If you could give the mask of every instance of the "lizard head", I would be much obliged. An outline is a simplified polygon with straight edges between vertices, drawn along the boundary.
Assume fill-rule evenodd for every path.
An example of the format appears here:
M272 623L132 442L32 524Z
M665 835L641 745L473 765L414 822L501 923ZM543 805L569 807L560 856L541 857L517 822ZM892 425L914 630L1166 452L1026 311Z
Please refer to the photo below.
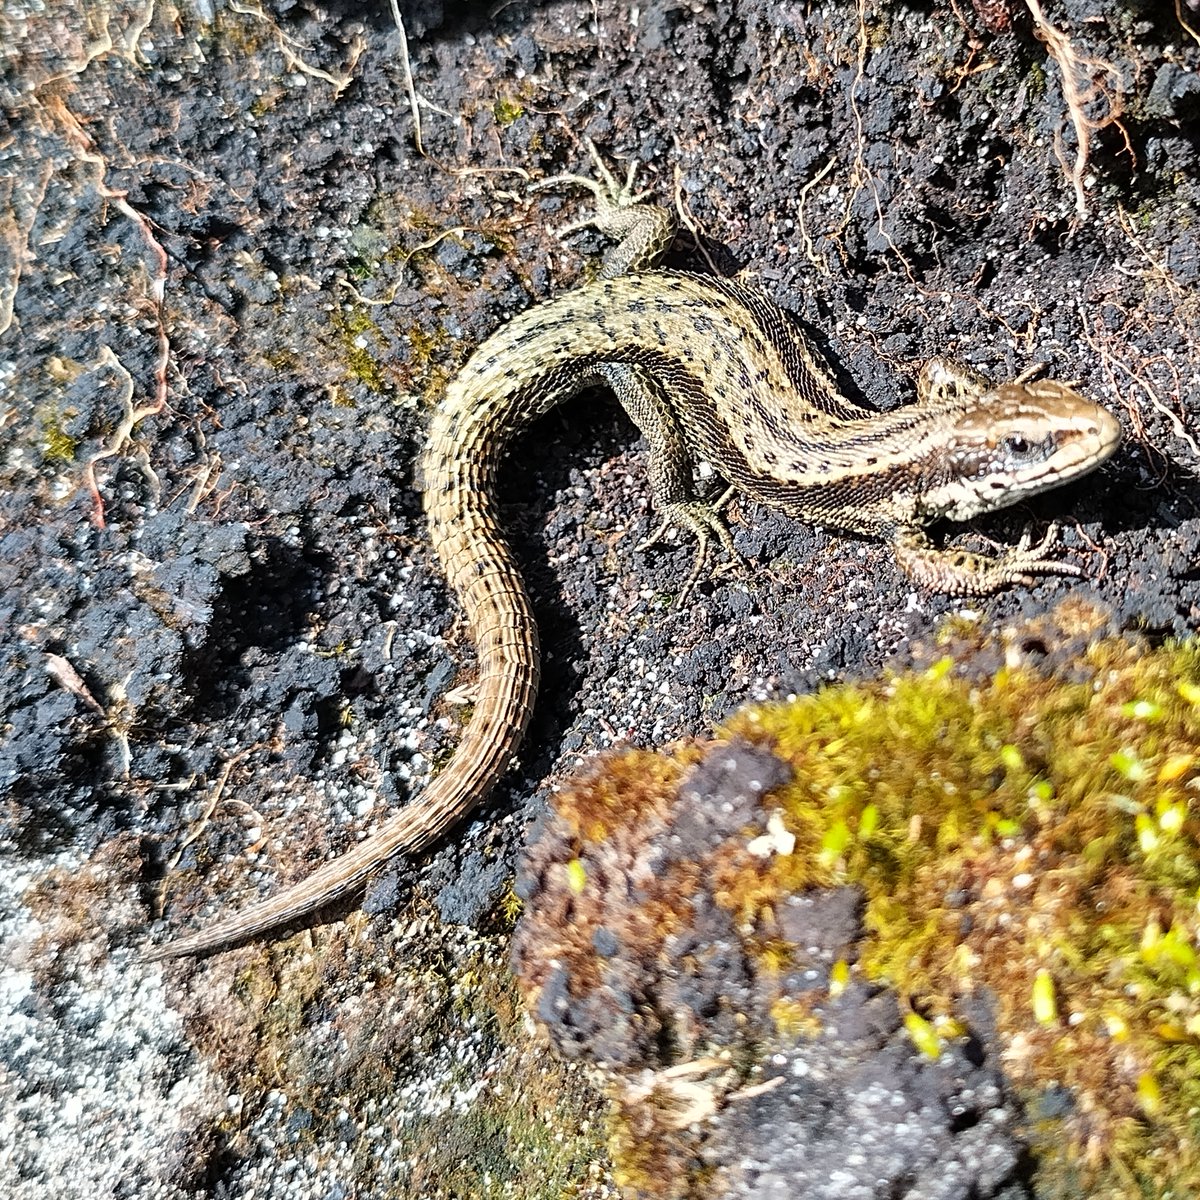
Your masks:
M1011 505L1037 493L1054 488L1095 469L1115 452L1121 437L1120 425L1112 414L1062 384L1047 380L1021 384L1011 383L988 389L977 396L966 396L941 449L943 479L923 497L929 515L964 520Z

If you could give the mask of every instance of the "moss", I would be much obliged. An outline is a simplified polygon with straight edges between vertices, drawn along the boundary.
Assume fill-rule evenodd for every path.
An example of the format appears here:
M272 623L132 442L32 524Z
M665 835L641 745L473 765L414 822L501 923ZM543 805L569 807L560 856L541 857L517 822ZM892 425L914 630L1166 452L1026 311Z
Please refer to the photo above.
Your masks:
M559 814L580 838L589 842L605 842L630 826L642 823L667 807L673 788L678 785L684 771L697 757L695 751L684 749L671 757L649 751L633 750L611 759L605 772L591 779L590 786L565 792L557 806Z
M781 899L812 888L852 887L862 897L864 937L829 972L828 994L846 987L852 974L893 989L906 1007L905 1026L917 1051L930 1059L966 1032L964 998L981 993L995 1013L998 1058L1030 1117L1027 1135L1041 1158L1043 1195L1133 1195L1200 1195L1200 932L1200 641L1151 647L1137 639L1096 637L1106 619L1085 605L1067 603L1044 622L990 637L966 622L947 621L936 641L948 649L927 666L743 711L721 733L728 743L771 751L790 766L793 780L759 800L760 828L715 843L690 867L664 858L661 830L681 831L685 768L716 753L694 747L664 758L637 751L615 759L560 799L560 841L533 860L542 891L529 901L574 931L552 946L570 981L576 1033L592 1012L609 1061L620 1048L602 1021L614 968L594 961L593 930L606 930L653 1005L688 964L660 965L700 891L732 916L767 1012L738 1011L745 1037L799 1040L820 1034L820 999L771 987L805 960L804 947L786 942ZM613 1142L618 1170L634 1180L649 1173L617 1126ZM697 1025L691 1047L737 1048L737 1036ZM654 861L637 897L621 884L619 865ZM577 863L602 863L611 880L571 879L572 856Z
M78 409L72 405L48 401L38 407L36 420L41 433L40 448L43 462L48 464L73 463L78 452L78 439L67 432L67 425L78 418ZM47 360L47 373L54 384L67 388L74 384L88 369L85 365L76 361L55 355Z
M768 743L795 769L797 781L774 796L796 841L794 853L774 857L768 877L750 873L728 896L743 918L753 921L774 896L816 885L856 884L866 892L866 929L860 967L869 978L886 982L933 1014L949 1017L961 995L985 987L996 999L1006 1069L1029 1101L1052 1084L1071 1092L1074 1112L1057 1123L1071 1162L1105 1159L1113 1171L1151 1171L1155 1186L1200 1188L1200 1157L1194 1113L1200 1109L1200 967L1195 918L1200 889L1200 828L1195 811L1200 780L1200 646L1195 641L1151 650L1134 641L1106 640L1080 654L1070 678L1005 666L984 680L969 679L946 657L928 669L867 684L836 686L788 704L752 708L730 723L729 734Z
M1026 76L1027 93L1031 101L1041 100L1047 92L1048 82L1046 69L1043 61L1039 59L1031 59Z
M775 999L770 1008L770 1013L776 1029L783 1038L790 1040L815 1036L821 1031L822 1025L819 1017L813 1012L814 1004L811 995L798 998L782 995Z
M405 331L411 352L408 362L403 369L408 380L430 402L441 397L460 364L456 356L452 356L448 362L444 355L454 340L440 325L433 333L415 326Z
M301 373L307 365L301 354L289 347L277 345L270 348L264 356L266 361L271 368L280 374Z
M510 934L523 910L523 902L510 881L501 895L493 914L498 930Z
M384 394L390 390L387 372L383 366L381 357L386 351L386 342L382 333L363 305L352 305L333 311L333 325L341 345L343 359L351 376L373 393Z
M512 124L524 114L524 107L516 100L509 97L499 97L493 105L493 114L498 125L503 128Z
M216 10L210 30L211 36L219 52L235 62L256 60L271 43L272 24L251 12L229 14Z
M63 424L73 415L54 411L47 411L42 414L41 426L42 430L42 458L45 463L70 463L74 461L78 450L78 440L66 432Z
M881 51L887 46L892 27L885 18L876 16L866 20L864 24L865 39L868 46L872 51Z
M286 89L278 83L273 83L270 87L265 87L249 106L248 113L254 120L259 120L265 117L276 109L288 94Z
M430 360L434 354L446 344L447 338L440 330L436 335L415 327L407 331L407 335L412 353L412 365L415 371L423 371L428 368Z
M469 1105L453 1104L416 1119L399 1131L405 1158L414 1165L410 1194L434 1197L526 1198L540 1200L566 1195L585 1180L588 1165L603 1155L600 1101L577 1070L547 1059L540 1045L530 1043L524 1032L525 1015L503 961L503 951L481 941L478 953L450 953L443 962L444 1012L451 1028L496 1046L488 1073L493 1083L481 1090L481 1063L468 1055L445 1076L464 1095L476 1096Z

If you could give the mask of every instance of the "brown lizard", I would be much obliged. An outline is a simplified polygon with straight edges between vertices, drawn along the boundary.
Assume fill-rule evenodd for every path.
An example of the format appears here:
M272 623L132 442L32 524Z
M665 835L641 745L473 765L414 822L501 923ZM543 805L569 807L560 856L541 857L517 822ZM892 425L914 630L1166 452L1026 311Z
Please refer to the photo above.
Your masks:
M737 280L653 269L676 229L670 213L632 194L632 172L622 187L596 158L603 183L564 175L595 192L597 213L588 223L620 241L596 280L517 316L478 348L451 384L433 419L422 464L430 539L464 611L478 653L479 677L475 708L453 759L421 795L351 850L262 902L151 952L150 959L211 952L299 920L342 896L361 890L380 865L402 851L415 852L440 838L489 792L523 739L537 691L540 665L536 626L521 572L496 518L495 480L506 447L528 424L577 392L598 385L612 390L651 444L650 478L655 506L665 519L693 531L699 542L697 568L713 535L732 551L731 539L714 506L695 496L695 471L706 463L741 493L793 516L891 540L900 566L918 585L955 594L984 594L1044 573L1081 574L1078 568L1049 557L1054 529L1035 547L1027 540L999 557L935 548L922 529L939 518L962 521L1012 504L1093 470L1115 452L1121 429L1112 415L1057 381L1015 382L994 386L966 367L937 358L919 373L917 403L887 413L870 412L839 393L822 358L782 309Z

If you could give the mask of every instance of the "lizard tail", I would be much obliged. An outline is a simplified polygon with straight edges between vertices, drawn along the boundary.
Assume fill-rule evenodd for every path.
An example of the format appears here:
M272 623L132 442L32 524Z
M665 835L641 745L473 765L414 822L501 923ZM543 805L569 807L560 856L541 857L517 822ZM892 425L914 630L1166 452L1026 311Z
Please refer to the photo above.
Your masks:
M493 478L500 451L484 413L471 420L468 396L456 415L440 412L434 421L424 467L427 484L425 504L432 536L450 583L462 603L478 654L479 678L474 712L450 763L417 798L353 848L277 894L197 933L173 940L142 955L146 961L212 953L298 921L339 898L361 890L378 867L401 851L416 851L437 840L489 792L510 761L528 725L539 680L540 658L535 621L519 569L494 516Z

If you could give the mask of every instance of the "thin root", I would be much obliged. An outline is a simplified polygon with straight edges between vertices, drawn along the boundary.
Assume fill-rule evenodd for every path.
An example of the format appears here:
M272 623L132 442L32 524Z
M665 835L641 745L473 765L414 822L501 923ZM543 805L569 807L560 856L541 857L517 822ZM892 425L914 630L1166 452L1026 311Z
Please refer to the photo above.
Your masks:
M1116 126L1124 137L1126 153L1133 154L1127 131L1120 120L1123 110L1120 88L1121 80L1118 69L1109 62L1083 57L1077 53L1069 37L1046 19L1039 0L1024 0L1034 20L1035 32L1059 67L1062 78L1063 97L1075 135L1076 145L1074 160L1069 164L1060 129L1055 136L1056 155L1074 190L1077 214L1082 217L1087 215L1085 177L1093 135L1110 126ZM1098 101L1103 103L1103 113L1098 117L1088 116L1087 107Z

